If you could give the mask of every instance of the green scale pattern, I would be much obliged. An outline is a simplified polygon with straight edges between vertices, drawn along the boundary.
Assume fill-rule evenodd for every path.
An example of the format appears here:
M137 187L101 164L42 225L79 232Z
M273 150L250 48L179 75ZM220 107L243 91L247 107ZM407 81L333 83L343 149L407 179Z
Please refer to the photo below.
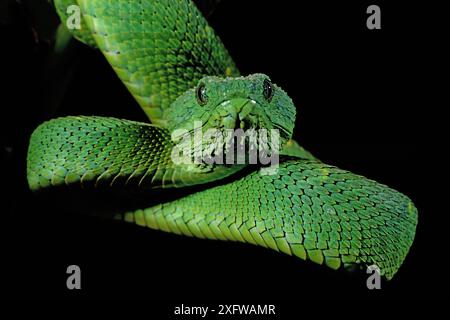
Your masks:
M172 202L159 205L147 209L123 214L116 217L139 225L187 236L203 238L246 242L265 247L336 269L359 267L363 268L375 264L387 279L391 279L403 261L413 241L417 219L417 211L410 199L397 191L361 176L315 161L290 160L282 163L276 175L263 175L259 172L255 172L235 182L203 191Z
M195 104L184 105L182 93L192 96L199 80L207 75L237 77L239 73L223 44L191 1L184 0L55 0L55 5L64 23L67 16L64 8L71 4L79 4L83 15L82 30L70 30L80 40L92 46L99 48L148 116L157 126L125 120L96 117L69 117L46 122L37 128L30 139L27 168L30 188L34 190L60 185L85 184L103 185L133 184L165 187L202 183L221 178L240 169L238 165L219 169L205 174L180 168L186 174L180 174L170 160L171 143L168 128L177 121L186 122L175 110L185 115L194 112ZM204 238L249 242L326 265L332 268L377 265L388 280L396 273L412 244L417 223L417 210L406 196L388 187L358 175L315 161L297 159L281 162L277 175L269 176L254 172L235 181L146 209L119 215L118 218L160 230ZM309 159L314 157L291 140L285 154L296 155ZM279 120L272 114L273 124L291 130L291 124ZM211 123L221 118L209 112L207 117ZM215 92L209 88L210 100L223 92ZM200 109L194 118L204 118ZM168 107L178 99L178 104Z
M173 144L168 130L151 124L113 118L90 116L70 116L62 118L53 119L40 125L33 133L30 140L27 163L27 174L29 185L32 190L37 190L51 186L74 185L102 187L123 186L146 188L158 188L181 187L210 182L228 176L242 169L242 166L218 166L213 169L195 170L190 170L183 164L173 164L172 157Z
M85 21L91 30L97 44L113 68L154 124L168 126L163 116L165 111L176 98L189 89L194 87L201 78L209 75L238 76L239 72L224 46L197 8L188 1L146 1L132 0L126 1L108 0L102 1L78 0Z
M51 186L76 184L113 185L134 183L138 185L154 184L160 185L168 164L170 164L170 154L172 147L169 133L164 129L148 124L112 118L98 117L75 117L71 116L48 121L35 130L31 137L28 158L28 177L30 188L34 190Z

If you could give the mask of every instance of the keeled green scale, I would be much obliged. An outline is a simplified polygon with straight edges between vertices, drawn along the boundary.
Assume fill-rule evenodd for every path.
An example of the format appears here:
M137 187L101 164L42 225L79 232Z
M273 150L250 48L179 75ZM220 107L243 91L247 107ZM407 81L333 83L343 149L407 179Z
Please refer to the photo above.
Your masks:
M110 118L94 117L69 117L52 120L39 126L31 137L27 162L29 186L34 190L60 185L91 184L96 186L135 185L144 188L185 186L220 179L242 169L236 166L207 168L205 172L172 164L170 154L173 147L170 129L183 124L188 129L194 119L208 120L208 125L222 125L233 121L221 122L229 109L216 110L217 104L240 94L257 101L259 108L251 114L253 123L266 128L283 129L288 138L292 134L295 118L295 108L286 93L274 85L275 97L270 103L264 102L262 82L269 79L262 75L226 80L204 76L237 77L239 72L224 46L193 3L187 0L54 0L55 6L63 22L68 18L67 5L79 5L82 15L81 30L71 30L75 37L102 52L154 125ZM255 171L235 181L196 193L175 201L123 214L116 217L144 226L178 234L203 238L246 242L269 248L333 268L376 265L389 280L401 265L413 241L417 222L417 211L410 199L393 189L358 175L321 163L294 142L290 140L285 146L289 153L299 157L283 161L275 175L264 175ZM196 98L200 78L205 80L210 102L200 107Z

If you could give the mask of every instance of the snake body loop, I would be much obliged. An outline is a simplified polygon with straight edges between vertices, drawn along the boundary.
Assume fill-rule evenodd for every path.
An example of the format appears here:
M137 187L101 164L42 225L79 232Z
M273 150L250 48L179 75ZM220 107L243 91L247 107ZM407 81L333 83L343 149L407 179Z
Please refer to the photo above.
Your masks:
M39 126L31 136L27 162L28 180L31 189L38 190L60 185L85 184L124 187L131 184L142 188L179 187L209 182L233 175L245 165L186 165L173 163L172 152L177 141L176 131L195 132L195 121L200 121L202 133L212 128L224 132L228 129L275 129L280 130L284 156L276 171L269 174L255 168L253 172L226 183L176 200L140 210L119 214L116 218L151 228L188 236L211 239L240 241L262 246L336 269L343 268L365 267L375 264L387 279L391 279L402 264L413 242L418 218L417 210L409 198L397 191L367 178L322 163L292 140L296 110L290 98L266 76L260 74L242 77L225 47L193 3L187 0L54 0L55 6L63 22L68 18L67 6L78 5L82 13L81 29L72 31L76 38L101 51L153 124L108 118L79 116L54 119ZM197 147L201 152L210 146L202 141Z

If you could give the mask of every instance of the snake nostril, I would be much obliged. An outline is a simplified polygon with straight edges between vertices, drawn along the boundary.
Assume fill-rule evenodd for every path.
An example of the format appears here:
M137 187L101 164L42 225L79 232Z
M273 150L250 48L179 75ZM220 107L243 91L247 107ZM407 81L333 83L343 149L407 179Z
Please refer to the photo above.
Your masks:
M239 128L244 130L246 129L250 129L251 127L251 123L248 118L244 118L239 121Z

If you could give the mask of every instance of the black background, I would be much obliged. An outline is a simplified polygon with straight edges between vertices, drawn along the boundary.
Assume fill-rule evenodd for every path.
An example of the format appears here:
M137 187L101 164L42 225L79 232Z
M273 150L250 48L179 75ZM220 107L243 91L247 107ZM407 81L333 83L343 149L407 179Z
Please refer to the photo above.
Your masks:
M267 74L291 96L298 110L295 138L321 160L376 180L407 194L419 209L419 223L415 241L401 269L391 282L382 282L382 290L370 291L366 288L366 276L334 271L265 249L244 244L193 239L85 216L66 206L61 194L34 195L27 189L25 163L27 141L33 129L46 118L67 115L104 115L146 121L144 115L100 54L80 44L74 44L74 56L67 60L63 74L48 69L49 43L36 40L29 26L29 14L20 13L18 19L2 24L2 51L6 52L2 110L3 157L5 161L6 210L2 216L1 229L2 292L13 296L48 297L143 297L151 299L164 299L166 303L263 301L273 303L283 299L293 299L292 306L301 299L438 297L444 270L439 269L442 243L438 240L437 213L431 206L432 190L426 176L438 168L424 166L422 154L430 152L424 144L424 106L419 105L416 82L423 48L420 43L423 30L412 18L421 8L409 2L388 3L377 1L382 11L382 30L366 29L366 8L373 2L333 1L241 1L223 0L208 19L221 37L243 74L259 72ZM80 265L82 272L82 291L69 291L66 287L66 267L72 264ZM101 201L113 201L115 196L111 195ZM81 196L78 201L90 206Z

